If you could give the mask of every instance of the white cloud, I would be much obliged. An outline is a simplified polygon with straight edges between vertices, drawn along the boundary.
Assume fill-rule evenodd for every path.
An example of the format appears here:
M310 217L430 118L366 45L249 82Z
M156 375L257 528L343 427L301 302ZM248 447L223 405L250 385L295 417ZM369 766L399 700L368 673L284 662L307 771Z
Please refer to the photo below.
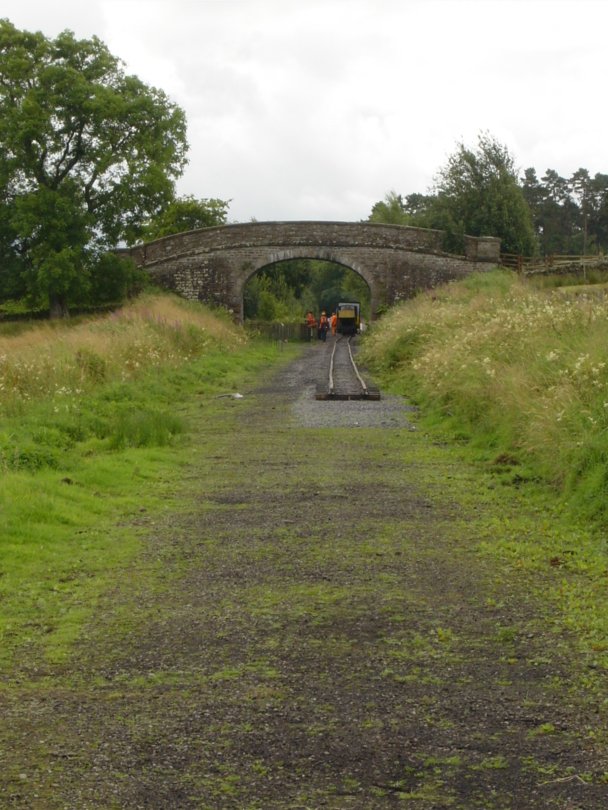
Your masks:
M307 0L91 0L88 4L59 0L43 7L37 2L0 0L0 14L18 26L53 36L67 27L83 38L95 34L145 82L162 88L185 110L189 124L190 160L178 191L201 197L232 198L232 219L363 219L390 188L402 193L424 192L459 141L474 144L479 132L488 131L508 147L521 169L534 165L540 177L549 166L566 176L582 165L591 172L608 172L604 143L605 32L608 7L602 0Z

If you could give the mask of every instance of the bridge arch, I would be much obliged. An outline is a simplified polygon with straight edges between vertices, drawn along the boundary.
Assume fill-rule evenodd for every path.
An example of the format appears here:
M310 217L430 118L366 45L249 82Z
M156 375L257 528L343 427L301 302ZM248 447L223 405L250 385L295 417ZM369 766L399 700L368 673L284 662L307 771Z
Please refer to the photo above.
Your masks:
M493 237L465 237L465 255L458 256L442 251L443 231L363 222L252 222L207 228L173 235L119 252L130 256L158 283L188 298L226 307L241 321L243 316L243 291L247 280L265 266L288 259L307 258L320 259L344 265L360 275L369 285L371 296L371 318L375 317L381 308L414 295L421 289L430 288L499 263L500 241Z
M244 313L243 309L245 289L248 283L256 274L265 269L286 261L297 260L319 260L341 266L355 273L363 279L370 291L370 306L374 312L373 281L365 267L361 267L356 261L348 260L341 256L339 250L331 250L308 248L295 248L282 251L277 254L270 255L266 261L261 259L248 275L242 277L239 281L235 290L237 296L241 302L240 319L243 320Z

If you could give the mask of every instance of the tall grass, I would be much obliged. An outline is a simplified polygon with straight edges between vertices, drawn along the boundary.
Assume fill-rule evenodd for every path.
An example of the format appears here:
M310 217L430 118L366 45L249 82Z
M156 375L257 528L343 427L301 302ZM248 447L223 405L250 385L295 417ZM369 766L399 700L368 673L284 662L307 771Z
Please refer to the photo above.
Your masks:
M368 336L363 352L364 360L401 392L418 402L427 418L439 417L457 435L469 439L496 463L519 468L518 478L533 475L550 483L586 516L608 521L608 299L603 291L581 289L540 290L504 270L476 275L404 303L387 315Z
M168 295L148 295L110 314L76 323L52 322L39 323L27 330L13 335L0 335L0 415L20 414L31 401L52 399L60 411L67 402L93 389L101 383L134 379L144 370L154 367L179 365L220 344L233 349L245 341L243 334L232 324L202 307Z
M78 443L90 442L90 449L159 446L169 443L183 428L171 402L160 405L147 393L143 380L149 373L186 367L196 359L215 353L227 354L246 343L243 332L232 323L202 307L168 295L149 295L109 315L75 323L37 324L25 332L0 337L0 471L59 468L66 453Z
M94 609L97 597L134 558L140 548L137 530L142 510L148 517L164 508L163 494L178 487L182 465L201 451L191 440L193 425L200 426L201 413L230 412L227 398L217 399L217 394L242 389L252 374L276 357L277 350L269 343L246 341L243 330L216 313L165 294L143 298L111 315L54 325L39 323L0 338L0 644L0 672L23 651L25 657L62 659Z

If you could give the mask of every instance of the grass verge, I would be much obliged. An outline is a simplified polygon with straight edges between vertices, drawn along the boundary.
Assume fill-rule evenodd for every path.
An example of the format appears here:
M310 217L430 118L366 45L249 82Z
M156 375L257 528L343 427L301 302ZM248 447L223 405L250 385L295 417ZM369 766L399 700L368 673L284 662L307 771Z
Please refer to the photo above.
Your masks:
M605 598L608 558L605 531L608 520L608 301L603 287L563 287L549 291L521 281L512 273L499 270L475 275L402 304L383 319L367 337L361 356L377 375L385 390L397 392L419 406L416 424L424 435L462 459L462 468L475 471L475 482L460 476L450 482L450 491L479 512L480 549L504 563L513 576L526 572L544 600L554 604L562 622L576 634L589 668L607 668L608 611ZM528 515L538 515L532 524Z
M60 326L39 325L2 342L0 406L4 413L0 426L0 524L0 666L6 670L17 654L36 668L61 660L96 608L98 596L110 590L116 575L134 558L140 548L138 524L163 511L163 497L179 486L181 471L192 455L192 414L204 409L212 415L226 393L246 389L261 368L277 360L279 349L285 357L290 348L263 342L247 343L237 328L212 314L162 295L142 301L118 315Z

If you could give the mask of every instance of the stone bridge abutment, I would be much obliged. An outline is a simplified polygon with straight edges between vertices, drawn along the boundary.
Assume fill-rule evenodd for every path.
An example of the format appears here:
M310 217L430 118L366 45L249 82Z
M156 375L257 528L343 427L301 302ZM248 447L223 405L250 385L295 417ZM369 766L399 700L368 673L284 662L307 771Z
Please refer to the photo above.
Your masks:
M465 237L465 255L459 256L442 252L443 231L370 223L316 222L255 222L207 228L174 235L122 251L121 255L128 255L160 285L188 298L226 307L241 321L243 316L243 292L248 279L265 266L291 259L320 259L346 266L360 275L370 287L372 318L383 308L414 295L422 289L432 288L480 269L489 269L500 261L500 241L494 237Z

